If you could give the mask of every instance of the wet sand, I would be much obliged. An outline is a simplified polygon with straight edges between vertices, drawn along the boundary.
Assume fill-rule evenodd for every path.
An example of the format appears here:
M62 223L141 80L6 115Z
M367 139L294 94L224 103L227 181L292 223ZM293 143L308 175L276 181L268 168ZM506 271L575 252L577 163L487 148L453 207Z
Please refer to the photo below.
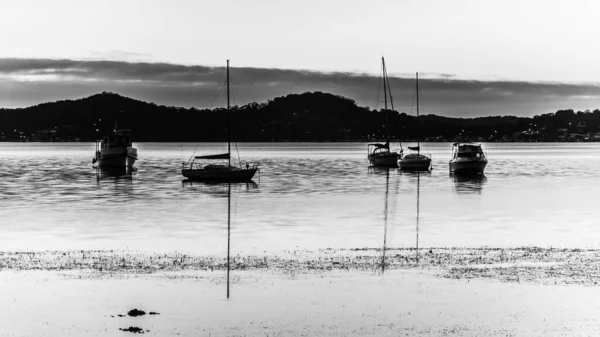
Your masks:
M600 250L522 249L422 249L418 253L413 249L386 249L384 264L381 250L374 249L305 251L288 252L277 255L236 255L231 258L231 297L226 299L226 259L220 256L192 256L181 254L149 254L133 252L93 251L0 253L0 295L5 305L0 306L0 336L127 336L140 329L145 335L242 336L384 335L395 336L547 336L600 335L600 273ZM126 315L132 308L161 314L132 317Z

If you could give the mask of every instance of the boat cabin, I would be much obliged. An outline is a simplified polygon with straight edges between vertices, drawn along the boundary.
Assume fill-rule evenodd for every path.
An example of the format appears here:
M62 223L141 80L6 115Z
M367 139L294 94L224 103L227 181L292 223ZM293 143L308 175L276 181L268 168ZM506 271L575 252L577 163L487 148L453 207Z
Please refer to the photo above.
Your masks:
M368 154L387 153L391 152L390 151L390 146L388 141L384 144L376 143L368 144Z
M467 144L453 143L453 154L452 159L463 158L485 158L485 154L482 149L480 144Z
M130 129L120 129L102 138L100 142L100 150L111 148L128 147L132 147L132 137Z

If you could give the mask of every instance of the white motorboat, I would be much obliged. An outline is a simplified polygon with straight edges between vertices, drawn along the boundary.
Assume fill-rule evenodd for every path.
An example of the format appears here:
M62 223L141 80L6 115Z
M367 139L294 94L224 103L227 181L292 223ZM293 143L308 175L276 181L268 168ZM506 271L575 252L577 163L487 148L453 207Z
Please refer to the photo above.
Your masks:
M458 142L453 144L453 151L452 158L449 163L449 168L451 173L464 174L482 174L488 162L480 144L467 143L463 144Z
M368 159L371 165L378 166L397 167L398 161L402 156L402 150L400 144L400 151L396 151L390 150L389 120L389 112L387 104L388 102L388 93L392 111L394 111L393 103L393 99L392 97L384 59L382 56L382 73L384 97L384 108L386 112L386 143L382 144L378 143L368 144Z
M416 147L408 146L408 149L412 151L417 151L417 153L410 153L401 158L398 162L398 164L401 170L426 171L431 170L431 157L420 153L420 142L418 141ZM419 94L418 77L418 73L416 73L416 96L417 118L417 124L418 126L419 110Z
M133 167L133 166L138 158L137 153L137 149L132 146L132 135L130 129L118 129L115 122L114 131L100 140L96 141L96 147L95 156L92 161L92 164L99 168L116 167Z
M250 181L258 170L258 164L251 164L246 163L246 167L242 167L241 161L238 166L231 166L231 115L230 106L229 73L229 60L227 60L227 101L228 123L228 149L227 153L199 156L192 156L188 162L184 163L181 171L183 176L191 180L220 181ZM198 160L225 160L228 162L221 164L214 164L202 165L198 163Z

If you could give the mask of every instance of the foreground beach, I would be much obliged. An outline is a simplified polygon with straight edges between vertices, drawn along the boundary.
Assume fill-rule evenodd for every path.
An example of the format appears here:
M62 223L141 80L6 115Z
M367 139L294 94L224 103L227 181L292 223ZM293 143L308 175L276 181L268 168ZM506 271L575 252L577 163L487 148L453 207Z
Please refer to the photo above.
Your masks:
M231 258L230 296L227 300L226 258L219 256L192 256L180 254L152 254L112 251L14 252L0 253L0 296L5 304L0 307L0 330L3 336L127 336L129 328L151 336L189 335L198 336L312 336L316 335L463 336L530 336L597 335L600 331L599 250L519 249L421 249L386 249L384 266L382 251L374 249L305 251L286 252L278 255L236 255ZM126 312L136 309L159 314L130 317Z

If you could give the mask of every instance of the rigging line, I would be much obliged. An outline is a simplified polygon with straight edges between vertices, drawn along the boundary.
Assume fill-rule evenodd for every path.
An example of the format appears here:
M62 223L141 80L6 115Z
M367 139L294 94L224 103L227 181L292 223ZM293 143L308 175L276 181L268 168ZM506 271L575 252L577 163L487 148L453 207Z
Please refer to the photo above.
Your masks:
M214 88L213 92L213 96L212 105L211 107L215 107L215 102L216 98L222 94L223 90L223 86L218 86L218 85ZM221 75L222 79L224 76L224 72L222 72Z
M237 142L234 142L234 144L235 146L238 159L239 166L242 167L241 162L240 155L239 157L239 152L237 144Z
M389 81L389 77L387 75L387 70L385 79L386 78L388 93L390 98L390 102L392 110L393 112L394 110L393 99L391 91L391 89Z
M381 91L381 81L378 80L380 79L377 79L378 87L377 93L376 104L375 108L378 109L379 109L381 101L380 99ZM382 67L382 71L381 75L383 78L383 65Z
M420 114L422 115L424 110L423 107L423 101L424 101L423 97L422 82L420 78L419 91L419 104Z
M230 76L230 83L231 97L233 104L232 106L236 106L238 105L237 100L237 86L234 84L232 84L231 75Z
M214 92L216 92L216 93L213 97L212 107L214 107L216 106L215 102L217 98L217 97L222 95L224 90L226 86L227 79L226 78L226 69L224 69L221 74L223 83L220 87L215 88Z
M412 88L412 97L410 110L411 114L415 113L416 107L416 89L414 85Z

